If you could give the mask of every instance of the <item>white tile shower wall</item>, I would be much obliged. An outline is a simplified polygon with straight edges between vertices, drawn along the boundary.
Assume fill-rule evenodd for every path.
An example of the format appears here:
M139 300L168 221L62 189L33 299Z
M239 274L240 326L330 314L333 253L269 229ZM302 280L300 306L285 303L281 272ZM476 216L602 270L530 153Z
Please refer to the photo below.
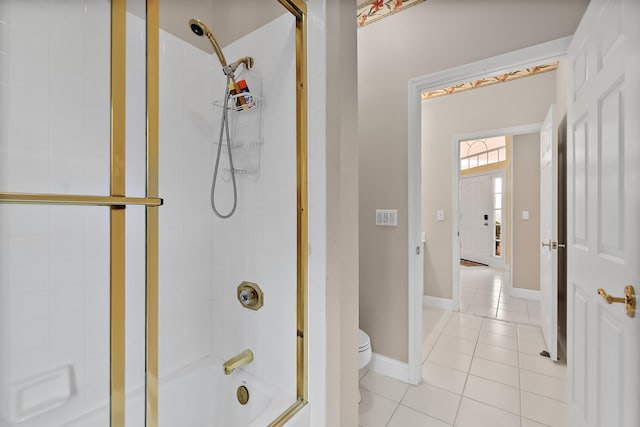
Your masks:
M0 191L107 194L109 185L109 54L109 4L105 2L73 0L64 2L1 0L0 8ZM109 386L108 271L108 211L103 208L94 208L5 205L0 207L0 367L1 419L11 417L8 405L12 387L21 380L39 375L65 365L72 365L74 397L64 406L24 424L42 426L57 425L107 402Z
M88 1L74 0L62 2L5 0L8 13L8 47L6 57L10 86L8 120L8 134L2 148L11 162L7 165L5 179L0 184L2 191L108 194L109 140L109 5L97 0Z
M237 78L246 78L249 88L261 86L264 101L261 161L259 174L254 176L238 175L238 210L232 218L225 220L215 218L213 233L214 244L213 265L214 306L213 315L213 353L224 360L248 348L254 352L254 361L245 368L278 388L284 396L295 397L296 335L295 324L296 290L296 209L295 68L295 21L288 13L224 48L225 54L230 62L242 56L252 56L255 61L254 70ZM256 282L265 294L265 304L258 312L242 308L236 298L236 286L243 281ZM224 89L224 76L216 69L215 96L221 99ZM230 191L220 191L219 198L221 209L228 209L232 195ZM246 161L247 150L243 147L233 151L236 165ZM213 129L218 129L218 118ZM227 190L230 186L222 181ZM255 78L262 80L260 86Z
M214 98L212 76L220 70L214 67L213 57L172 35L161 30L160 39L160 175L159 188L165 204L160 210L159 287L159 367L161 377L211 353L212 272L217 263L212 261L213 233L213 214L208 205L211 170L213 111L211 103Z

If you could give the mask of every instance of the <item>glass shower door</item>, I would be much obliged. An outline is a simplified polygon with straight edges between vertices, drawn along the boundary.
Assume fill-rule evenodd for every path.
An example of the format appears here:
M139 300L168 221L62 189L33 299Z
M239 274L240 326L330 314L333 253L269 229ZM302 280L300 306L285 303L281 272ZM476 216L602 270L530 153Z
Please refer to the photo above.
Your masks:
M155 405L146 405L155 388L146 384L154 378L155 342L148 328L155 325L147 313L153 314L153 269L157 269L157 233L153 233L159 200L155 185L157 144L152 140L157 120L153 113L153 84L158 66L146 67L153 59L154 46L147 46L147 23L153 35L153 22L146 22L145 1L54 0L0 0L0 426L125 426L154 425Z

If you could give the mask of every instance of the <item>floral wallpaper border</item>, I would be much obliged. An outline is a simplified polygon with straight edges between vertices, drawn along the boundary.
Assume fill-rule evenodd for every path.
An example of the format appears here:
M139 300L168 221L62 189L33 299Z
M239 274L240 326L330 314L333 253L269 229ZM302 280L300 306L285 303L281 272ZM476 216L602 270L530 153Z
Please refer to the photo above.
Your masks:
M546 64L506 73L498 76L488 77L470 82L461 83L456 85L423 93L421 98L424 100L432 99L438 97L494 84L551 71L556 70L558 66L558 61L550 64Z
M426 0L368 0L363 2L359 2L357 8L357 26L360 27L367 25L380 19L401 11L420 3Z

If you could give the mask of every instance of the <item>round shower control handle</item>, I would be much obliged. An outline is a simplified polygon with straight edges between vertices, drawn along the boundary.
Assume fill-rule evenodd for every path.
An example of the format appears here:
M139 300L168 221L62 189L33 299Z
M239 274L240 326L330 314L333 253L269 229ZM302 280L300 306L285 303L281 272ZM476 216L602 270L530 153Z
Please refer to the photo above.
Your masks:
M264 295L258 284L250 282L245 281L238 285L237 292L237 298L240 303L244 308L252 310L258 310L263 306L264 302Z
M258 300L258 296L255 290L251 289L243 289L240 293L239 298L241 303L246 306L250 306L255 304Z

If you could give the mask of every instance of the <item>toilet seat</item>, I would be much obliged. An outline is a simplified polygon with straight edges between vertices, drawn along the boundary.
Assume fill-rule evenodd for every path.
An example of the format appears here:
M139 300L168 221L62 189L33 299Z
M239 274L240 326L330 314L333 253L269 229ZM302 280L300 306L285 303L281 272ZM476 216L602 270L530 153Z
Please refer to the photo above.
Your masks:
M370 338L365 332L360 329L359 328L358 335L359 352L362 352L367 350L370 349Z
M359 357L359 368L362 368L368 364L371 358L372 354L370 338L365 332L359 329L358 334L358 343L359 349L358 347Z
M372 356L372 352L370 338L365 332L359 329L358 334L358 356L359 370L367 366L371 360ZM358 388L359 403L361 400L361 396Z

